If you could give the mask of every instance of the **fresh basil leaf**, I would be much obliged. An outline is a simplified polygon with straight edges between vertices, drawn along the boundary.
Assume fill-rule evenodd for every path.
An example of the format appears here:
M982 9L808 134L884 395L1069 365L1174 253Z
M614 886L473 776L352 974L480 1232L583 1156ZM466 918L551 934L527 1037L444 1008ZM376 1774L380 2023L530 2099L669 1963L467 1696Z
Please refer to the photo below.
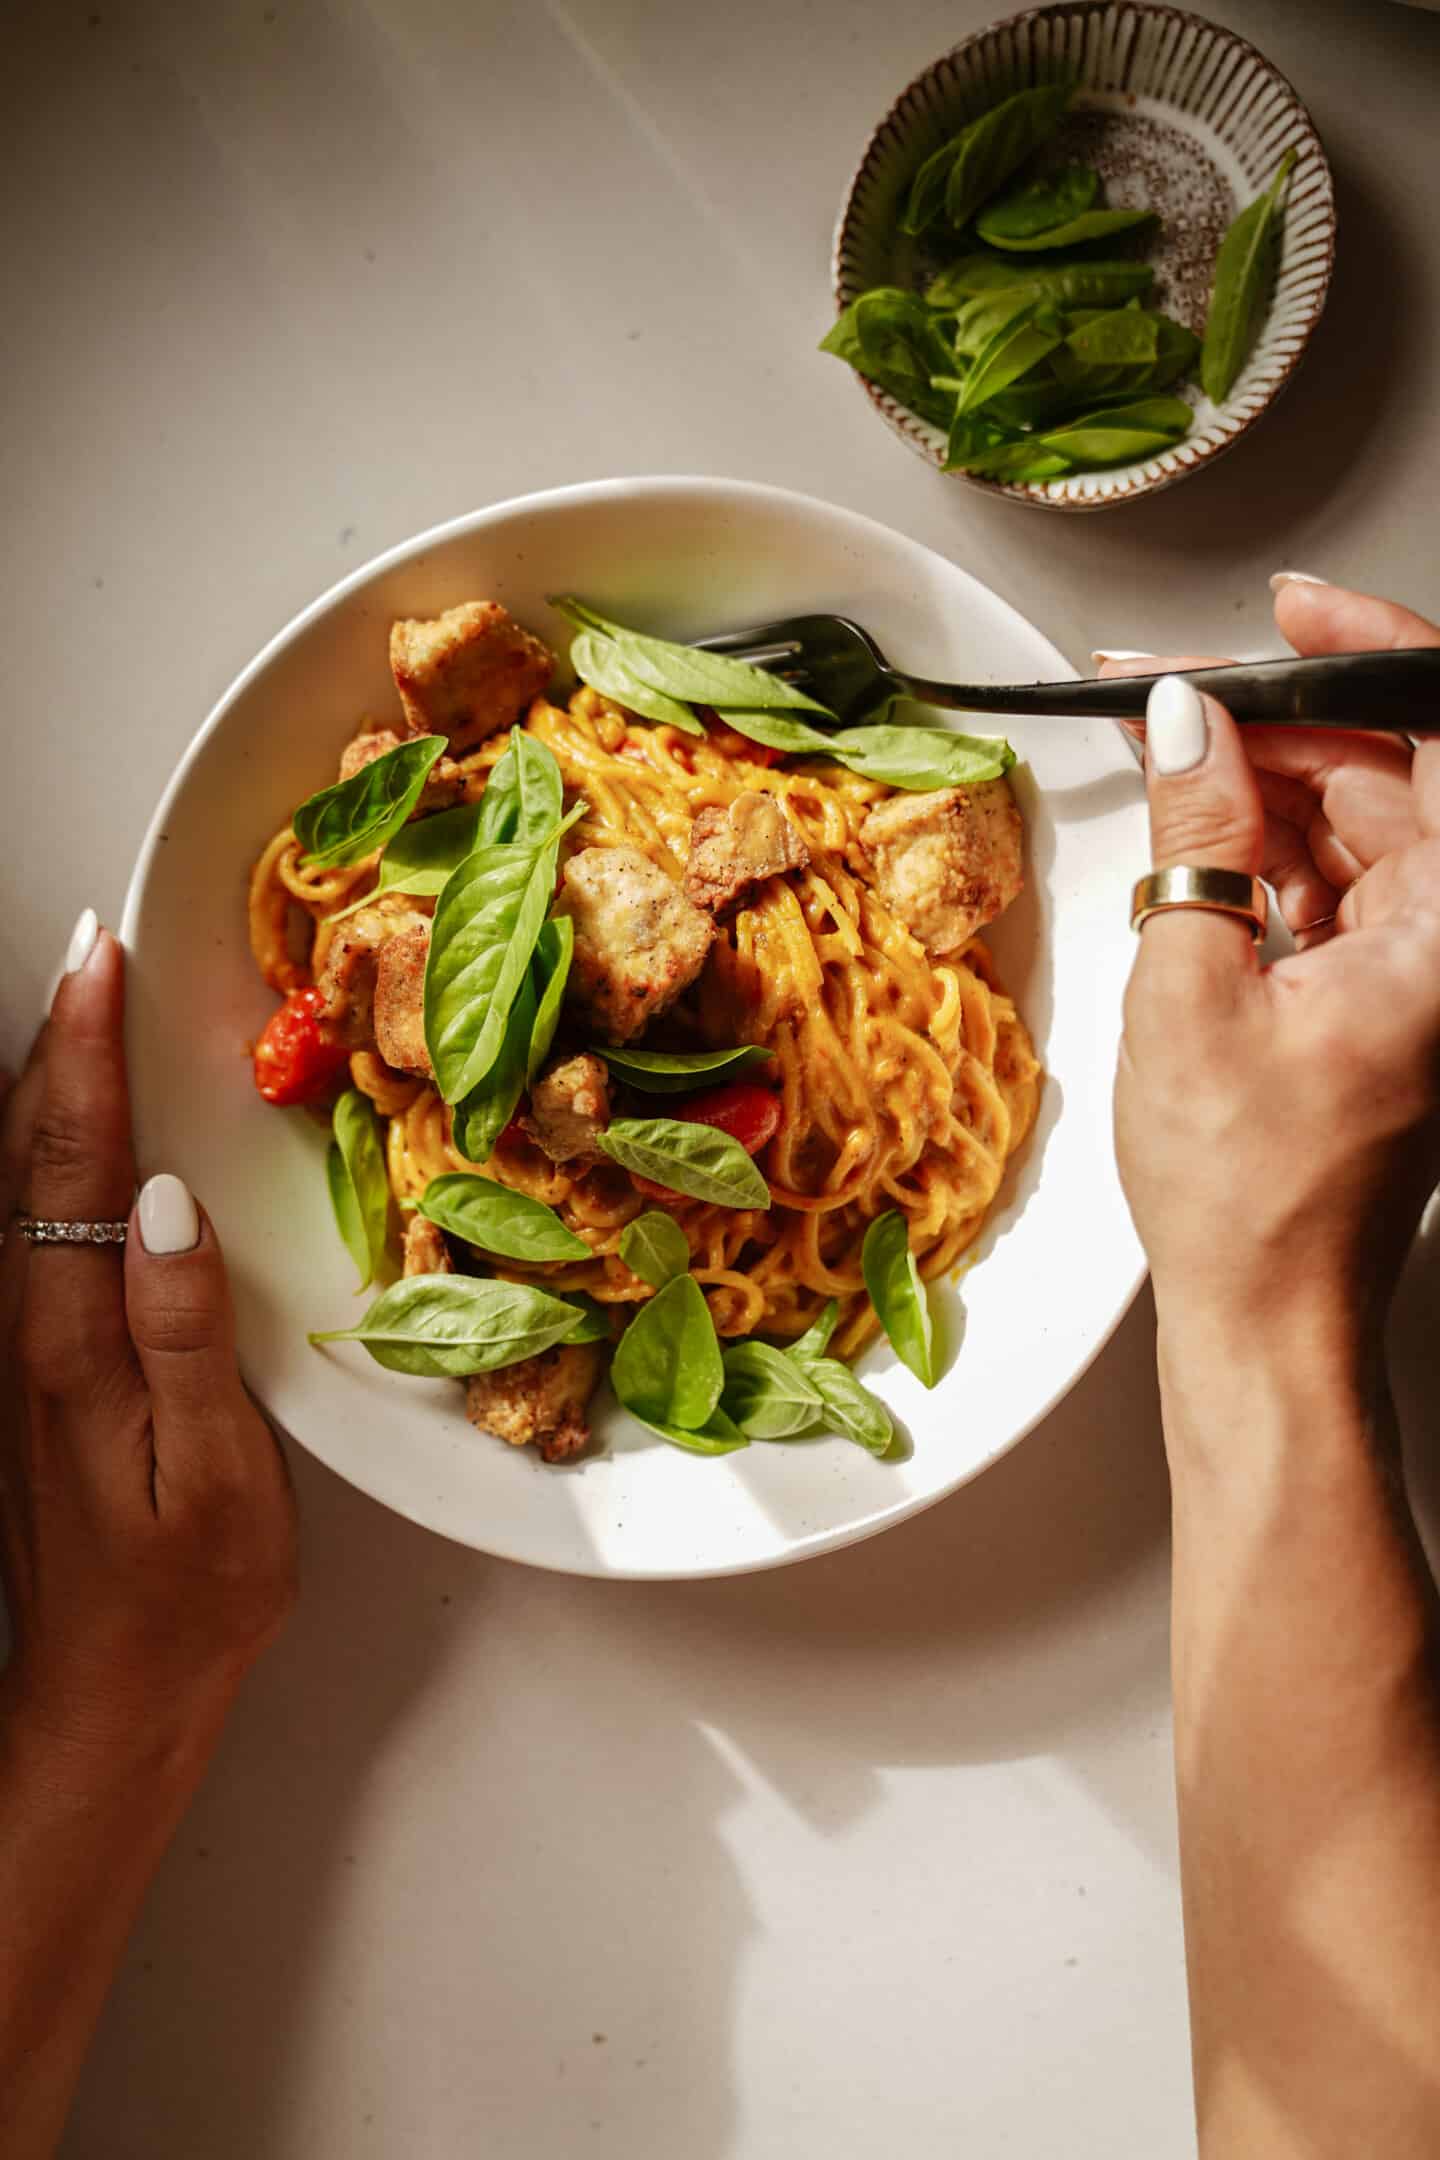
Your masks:
M369 906L387 893L428 897L437 896L453 871L478 844L479 804L467 804L407 822L386 846L375 887L327 919L334 923Z
M1095 205L1100 191L1100 174L1092 168L1073 165L1057 169L1013 188L988 203L974 221L979 238L993 245L1003 245L1007 240L1032 239L1063 226Z
M713 1127L682 1119L655 1118L640 1120L615 1120L595 1141L603 1152L633 1174L644 1176L669 1191L730 1208L769 1209L771 1196L763 1175L738 1141Z
M355 1328L310 1333L311 1344L356 1341L386 1369L429 1378L463 1378L473 1373L497 1369L538 1354L560 1342L587 1338L575 1332L589 1325L589 1316L568 1302L527 1285L448 1274L406 1277L381 1293Z
M434 735L408 740L369 762L356 773L312 795L294 811L292 825L308 865L315 867L349 867L384 847L414 811L430 771L447 746L444 736Z
M527 1194L506 1188L493 1180L463 1173L447 1173L429 1181L419 1207L428 1220L482 1251L534 1264L586 1260L592 1257L590 1246L568 1229L553 1209Z
M671 1216L659 1210L648 1210L625 1226L619 1245L620 1258L629 1269L657 1290L662 1289L673 1279L689 1270L690 1250L685 1234Z
M977 357L958 402L958 411L963 414L975 411L1046 357L1062 340L1065 328L1057 311L1044 304L1031 304L999 327Z
M1184 399L1172 396L1157 395L1110 401L1094 412L1076 419L1075 426L1082 426L1091 423L1107 427L1130 427L1167 434L1177 440L1187 433L1194 420L1194 411Z
M935 387L935 377L945 371L950 357L933 317L914 296L895 288L874 288L850 305L820 343L819 349L840 358L932 424L944 425L948 411L948 397Z
M734 731L784 754L802 756L832 756L831 738L807 723L776 713L722 707L715 709L717 719Z
M1020 440L1000 443L946 462L945 470L962 470L978 477L991 478L1003 484L1024 484L1043 481L1062 475L1072 469L1067 459L1031 441Z
M877 1457L885 1456L894 1441L894 1426L887 1409L842 1362L822 1357L808 1362L805 1372L823 1401L827 1422L847 1438L855 1442Z
M830 1298L822 1309L809 1329L801 1336L786 1346L791 1357L803 1362L824 1357L840 1319L840 1307L838 1299Z
M1073 93L1073 83L1063 83L1022 90L978 118L958 137L955 157L947 173L944 206L950 224L962 229L1032 153L1054 133Z
M371 1099L352 1087L338 1098L332 1116L332 1141L327 1154L327 1179L336 1223L359 1272L361 1290L369 1286L384 1257L388 1234L389 1186L379 1122Z
M662 694L631 673L621 662L614 640L597 631L583 630L574 638L570 650L571 665L579 679L638 716L701 737L706 728L688 706Z
M1148 209L1093 209L1078 214L1062 225L1030 238L1003 238L993 233L986 236L993 244L1010 252L1022 254L1040 250L1062 250L1095 242L1157 222L1155 213Z
M822 1399L800 1362L776 1347L754 1338L734 1344L723 1356L725 1381L722 1404L726 1413L751 1441L782 1441L815 1429L823 1413Z
M1034 438L1040 446L1068 459L1077 468L1096 468L1140 461L1173 446L1185 433L1193 416L1185 406L1186 420L1178 426L1165 417L1171 408L1182 407L1184 401L1160 398L1095 412Z
M650 1419L638 1418L639 1422L671 1444L691 1453L712 1456L727 1454L750 1444L718 1405L703 1426L693 1430L687 1430Z
M1158 351L1158 325L1155 317L1142 311L1125 308L1101 313L1070 331L1063 343L1063 351L1083 367L1103 367L1117 364L1149 366L1155 361Z
M572 1306L576 1316L574 1325L564 1339L567 1346L593 1342L610 1342L612 1335L610 1309L584 1292L569 1293L563 1301Z
M951 169L959 152L963 137L948 138L924 161L912 181L900 219L900 231L912 236L921 235L938 217L943 209Z
M488 1162L504 1130L514 1116L526 1084L528 1055L536 1020L536 1002L532 961L506 1018L499 1051L485 1076L453 1107L452 1134L456 1150L467 1160L479 1165Z
M578 803L566 819L538 840L499 843L479 848L455 870L439 897L433 924L424 985L425 1042L444 1101L460 1101L483 1079L498 1056L511 1006L528 976L531 958L555 887L559 835L585 811Z
M1039 293L1022 284L986 292L966 302L956 314L953 336L956 355L973 367L992 344L999 332L1032 316L1041 302ZM967 378L961 377L955 384L963 399Z
M687 1273L677 1276L640 1308L617 1346L610 1371L611 1386L622 1405L643 1420L659 1427L695 1431L705 1426L720 1401L724 1374L713 1321L698 1283Z
M908 1220L900 1209L887 1210L868 1226L862 1245L862 1270L867 1290L880 1322L898 1355L928 1389L935 1384L932 1323L927 1297L909 1242Z
M1200 366L1200 380L1206 395L1219 405L1228 396L1252 350L1268 300L1280 234L1284 199L1298 152L1292 147L1282 158L1269 187L1236 218L1225 235L1217 255L1213 288Z
M600 616L573 596L552 596L550 604L571 622L610 637L627 672L672 699L711 706L732 705L765 710L791 708L825 712L825 708L778 677L745 663L698 648L638 633Z
M940 271L926 289L926 302L934 309L960 309L969 299L1007 289L1033 300L1048 301L1062 308L1114 306L1148 290L1154 279L1154 266L1143 262L1054 261L1030 255L1022 262L1003 255L970 255Z
M1008 434L1000 444L979 443L970 451L962 441L959 465L970 470L969 457L993 449L1004 449L1013 445L1013 430L1050 426L1083 403L1077 392L1058 383L1045 362L1036 370L990 400L985 409L985 416Z
M505 843L532 844L551 832L560 820L563 800L563 779L558 762L549 746L518 724L512 727L507 747L492 769L479 807L478 846Z
M549 1053L559 1021L573 956L574 926L570 916L548 917L541 927L532 961L532 976L537 995L537 1006L525 1064L525 1077L527 1084L534 1080Z
M647 1093L678 1093L700 1088L723 1076L733 1077L758 1064L770 1061L775 1053L763 1046L744 1044L722 1049L679 1053L623 1048L602 1048L600 1054L610 1069L629 1084Z
M1015 753L1005 738L968 736L942 727L875 725L842 730L833 739L834 751L852 771L901 789L923 791L954 786L977 785L1004 775L1015 763Z

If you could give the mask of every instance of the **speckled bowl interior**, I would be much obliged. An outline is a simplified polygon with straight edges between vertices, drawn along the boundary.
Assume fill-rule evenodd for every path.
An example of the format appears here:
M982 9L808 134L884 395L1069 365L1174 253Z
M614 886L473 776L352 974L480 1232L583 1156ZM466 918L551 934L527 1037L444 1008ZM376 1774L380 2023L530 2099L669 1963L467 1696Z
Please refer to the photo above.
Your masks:
M1056 510L1097 510L1131 500L1192 474L1237 441L1277 398L1297 366L1326 301L1337 233L1332 176L1310 116L1285 78L1242 37L1175 8L1074 0L1028 11L975 34L915 78L874 131L853 180L835 235L834 284L840 310L877 284L922 285L945 256L898 233L899 212L917 167L948 137L1018 89L1073 76L1079 85L1071 110L1042 162L1091 164L1101 172L1110 205L1152 207L1162 219L1155 237L1131 251L1156 266L1153 304L1203 334L1216 251L1230 220L1269 182L1284 151L1296 149L1271 306L1259 339L1228 398L1218 407L1191 384L1175 386L1197 410L1193 430L1179 445L1136 464L1016 486L955 474L984 491ZM859 376L863 393L902 440L937 467L944 464L945 434Z

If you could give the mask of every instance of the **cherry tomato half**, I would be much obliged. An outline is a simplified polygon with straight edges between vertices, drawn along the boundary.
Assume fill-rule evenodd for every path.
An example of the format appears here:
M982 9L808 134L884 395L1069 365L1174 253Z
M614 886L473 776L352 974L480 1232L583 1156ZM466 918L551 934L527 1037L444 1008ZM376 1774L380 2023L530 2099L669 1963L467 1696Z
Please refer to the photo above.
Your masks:
M312 987L291 994L271 1017L254 1048L254 1072L256 1088L267 1101L279 1105L310 1103L333 1093L350 1055L347 1049L324 1036L319 1015L322 1000L320 992Z
M775 1091L757 1083L744 1081L722 1085L691 1095L663 1113L688 1121L703 1123L720 1130L737 1140L751 1156L757 1155L779 1130L782 1117L781 1098ZM634 1184L645 1196L668 1201L677 1197L673 1191L643 1177L634 1176Z

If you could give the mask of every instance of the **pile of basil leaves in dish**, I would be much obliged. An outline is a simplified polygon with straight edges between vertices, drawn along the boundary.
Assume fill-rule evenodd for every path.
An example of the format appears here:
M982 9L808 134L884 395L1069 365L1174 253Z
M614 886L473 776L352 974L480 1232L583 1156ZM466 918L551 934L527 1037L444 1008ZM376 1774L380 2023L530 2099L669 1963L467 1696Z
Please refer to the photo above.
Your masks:
M560 1021L574 944L569 917L552 915L562 835L586 812L583 799L564 809L561 767L545 743L516 724L479 801L412 820L429 771L446 746L440 735L407 741L299 805L292 823L309 867L352 866L378 855L376 885L336 920L388 892L436 899L424 985L424 1028L437 1089L452 1111L455 1148L483 1167L551 1050ZM748 1444L835 1432L881 1457L895 1440L888 1411L827 1348L841 1312L832 1300L801 1339L784 1346L752 1337L722 1348L677 1220L653 1208L625 1226L620 1258L652 1288L616 1344L610 1381L623 1407L663 1439L694 1453L723 1454ZM995 780L1015 763L1009 743L926 725L837 727L834 715L783 680L728 657L636 633L566 596L551 603L578 629L570 652L575 674L643 720L703 736L715 723L785 755L832 760L897 788L921 791ZM610 1316L596 1301L489 1274L450 1273L392 1280L354 1328L312 1333L312 1343L359 1342L382 1367L419 1377L459 1379L508 1366L559 1345L611 1340ZM678 1195L736 1209L769 1210L772 1196L756 1163L732 1135L680 1116L619 1115L596 1140L614 1162ZM591 1250L547 1204L480 1174L450 1173L431 1180L417 1206L435 1224L490 1261L545 1265L587 1260ZM369 1097L351 1088L335 1103L326 1169L334 1216L365 1288L394 1267L394 1224L380 1121ZM897 1353L927 1388L937 1380L929 1304L898 1208L873 1220L862 1245L865 1288ZM770 1063L765 1046L680 1052L594 1045L622 1089L663 1102Z
M947 435L945 468L1016 485L1143 460L1180 442L1193 424L1193 407L1173 387L1188 377L1217 405L1228 395L1248 357L1268 306L1293 152L1286 151L1268 188L1234 221L1219 248L1204 339L1147 303L1154 269L1124 250L1159 222L1150 210L1105 207L1099 173L1079 164L1036 171L1032 160L1057 131L1075 87L1064 83L1021 91L983 115L929 156L913 180L899 223L905 237L960 250L930 277L922 294L887 285L861 293L820 344Z

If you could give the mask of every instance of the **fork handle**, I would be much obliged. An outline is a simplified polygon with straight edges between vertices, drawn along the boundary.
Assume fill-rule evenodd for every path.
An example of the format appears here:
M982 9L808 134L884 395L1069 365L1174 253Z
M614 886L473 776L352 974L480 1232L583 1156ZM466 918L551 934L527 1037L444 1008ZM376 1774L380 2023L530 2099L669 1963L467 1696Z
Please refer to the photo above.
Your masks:
M1192 684L1223 702L1238 722L1264 722L1353 729L1399 730L1417 735L1440 735L1440 651L1440 647L1339 654L1185 670ZM891 672L899 694L945 708L1002 714L1070 715L1121 718L1142 717L1157 675L1018 685L952 685Z

